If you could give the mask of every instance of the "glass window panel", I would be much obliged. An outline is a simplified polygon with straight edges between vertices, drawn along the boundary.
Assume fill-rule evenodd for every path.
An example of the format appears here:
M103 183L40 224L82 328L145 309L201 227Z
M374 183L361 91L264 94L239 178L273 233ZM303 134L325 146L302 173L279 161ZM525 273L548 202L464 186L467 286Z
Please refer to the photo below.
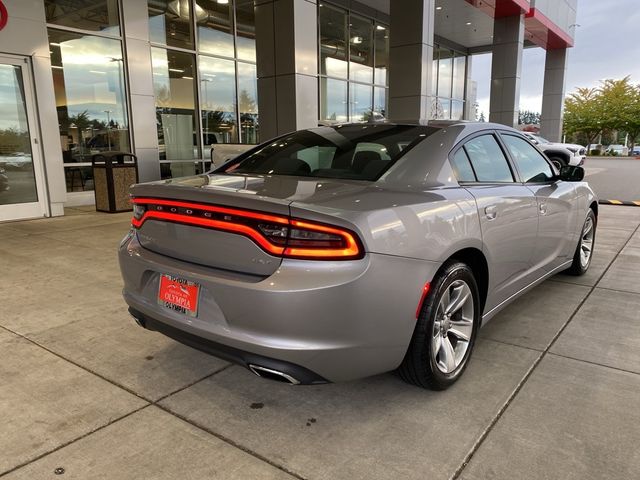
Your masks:
M120 40L49 29L53 82L63 154L64 164L90 161L93 154L105 151L130 151L127 99L124 84L123 59Z
M244 60L255 62L256 58L255 33L255 17L253 0L243 0L236 2L236 28L237 36L236 40L237 58Z
M389 27L384 25L376 24L375 29L375 84L387 86L388 84L389 49Z
M118 0L76 0L72 2L68 0L45 0L45 13L47 23L86 30L97 31L114 35L120 35L118 7Z
M161 48L152 48L152 62L154 89L156 104L156 120L158 131L158 141L161 160L181 160L199 157L199 153L196 139L195 94L194 82L195 60L193 55L186 53L166 50Z
M237 66L238 70L238 89L239 109L241 129L241 143L255 144L259 143L258 99L257 92L257 74L255 65L238 62Z
M376 118L379 114L381 118L386 118L387 106L387 92L386 88L378 87L374 87L374 115Z
M463 148L460 148L454 155L451 159L451 163L454 173L456 177L459 182L471 182L476 181L475 176L468 158Z
M443 98L435 98L432 105L431 118L436 119L450 119L451 112L450 105L450 100Z
M459 100L452 100L451 105L451 116L450 118L454 120L459 120L463 119L464 113L464 102Z
M150 38L151 42L168 45L168 46L192 49L194 47L190 4L190 0L148 0L149 30Z
M466 74L466 56L455 56L453 60L453 86L452 97L456 99L464 99L465 80Z
M432 79L430 87L430 91L432 96L437 96L438 72L438 56L439 46L435 44L434 49L432 67Z
M347 12L324 5L319 10L320 34L320 54L321 74L341 78L346 78L348 70L347 65L347 49L348 43Z
M210 53L230 57L234 57L233 27L232 23L233 15L231 2L224 4L210 0L199 0L195 5L195 14L198 27L198 45L200 53Z
M21 67L8 64L0 64L0 104L3 112L0 118L0 205L35 202L38 198L35 180L31 147L31 138L27 116L25 95Z
M472 164L474 170L478 181L483 182L513 182L513 177L509 166L505 156L493 135L481 135L467 142L464 147Z
M200 95L203 133L205 147L217 143L238 143L238 138L236 119L236 96L235 73L235 61L203 56L199 56L200 80Z
M440 49L439 53L438 76L437 96L441 97L451 97L452 79L452 53L450 50Z
M540 153L524 139L511 135L501 135L509 151L519 170L523 181L532 183L547 182L553 179L554 173L550 165Z
M364 122L372 120L372 86L351 83L350 86L350 102L351 110L350 121L355 122Z
M347 113L347 82L339 80L324 78L320 78L321 114L321 119L328 121L345 122L348 120Z
M350 71L349 75L351 80L369 83L373 83L373 24L371 20L365 19L352 15L350 26L350 37L349 41L350 49Z

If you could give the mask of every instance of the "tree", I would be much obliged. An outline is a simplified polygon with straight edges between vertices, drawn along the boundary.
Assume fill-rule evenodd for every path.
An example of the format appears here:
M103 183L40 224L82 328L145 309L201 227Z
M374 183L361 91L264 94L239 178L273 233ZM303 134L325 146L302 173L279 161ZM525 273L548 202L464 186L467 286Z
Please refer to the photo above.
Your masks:
M602 82L602 86L599 89L599 98L602 105L601 120L603 128L609 130L621 130L625 128L626 117L625 112L628 108L628 104L634 87L631 85L629 76L619 80L607 79Z
M540 125L540 113L527 110L518 112L518 125Z
M632 152L640 134L640 85L634 85L629 90L625 107L622 109L620 127L628 134L629 146L629 151Z
M605 126L603 120L605 117L605 107L600 90L595 88L578 88L576 92L570 94L565 101L564 124L565 131L570 134L580 133L584 134L588 142L588 148L603 130Z

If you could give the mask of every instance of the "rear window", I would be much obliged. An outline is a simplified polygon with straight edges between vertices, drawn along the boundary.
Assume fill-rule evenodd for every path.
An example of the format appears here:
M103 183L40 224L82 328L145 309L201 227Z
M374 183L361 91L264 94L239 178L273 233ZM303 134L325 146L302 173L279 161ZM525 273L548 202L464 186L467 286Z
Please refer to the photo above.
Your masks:
M427 136L439 130L435 127L392 125L346 125L348 126L324 127L300 131L278 139L256 151L247 154L221 167L217 172L256 174L287 175L364 180L374 180L405 152Z

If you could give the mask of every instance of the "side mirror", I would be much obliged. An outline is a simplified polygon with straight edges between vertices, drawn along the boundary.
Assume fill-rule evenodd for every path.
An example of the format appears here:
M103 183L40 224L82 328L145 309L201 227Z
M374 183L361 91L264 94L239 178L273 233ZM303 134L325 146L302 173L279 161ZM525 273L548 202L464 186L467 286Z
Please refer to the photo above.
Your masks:
M579 166L571 166L567 165L560 168L559 176L560 180L572 182L578 182L583 180L585 175L584 168Z

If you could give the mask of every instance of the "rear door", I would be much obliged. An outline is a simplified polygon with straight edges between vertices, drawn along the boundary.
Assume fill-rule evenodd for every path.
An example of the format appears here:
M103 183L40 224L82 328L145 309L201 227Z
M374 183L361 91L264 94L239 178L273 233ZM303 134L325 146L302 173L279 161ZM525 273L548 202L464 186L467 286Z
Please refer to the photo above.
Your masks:
M550 271L572 258L577 240L575 236L576 228L576 194L575 185L570 182L563 182L557 179L551 165L541 153L524 139L515 134L501 133L501 137L519 173L521 181L535 194L538 208L539 221L537 241L533 256L533 263L535 268Z
M536 199L532 191L520 183L516 182L514 173L494 133L485 133L474 137L467 141L452 154L451 162L459 181L476 199L486 256L489 264L489 289L485 312L489 311L520 290L532 280L532 256L536 243L536 236L538 223Z

